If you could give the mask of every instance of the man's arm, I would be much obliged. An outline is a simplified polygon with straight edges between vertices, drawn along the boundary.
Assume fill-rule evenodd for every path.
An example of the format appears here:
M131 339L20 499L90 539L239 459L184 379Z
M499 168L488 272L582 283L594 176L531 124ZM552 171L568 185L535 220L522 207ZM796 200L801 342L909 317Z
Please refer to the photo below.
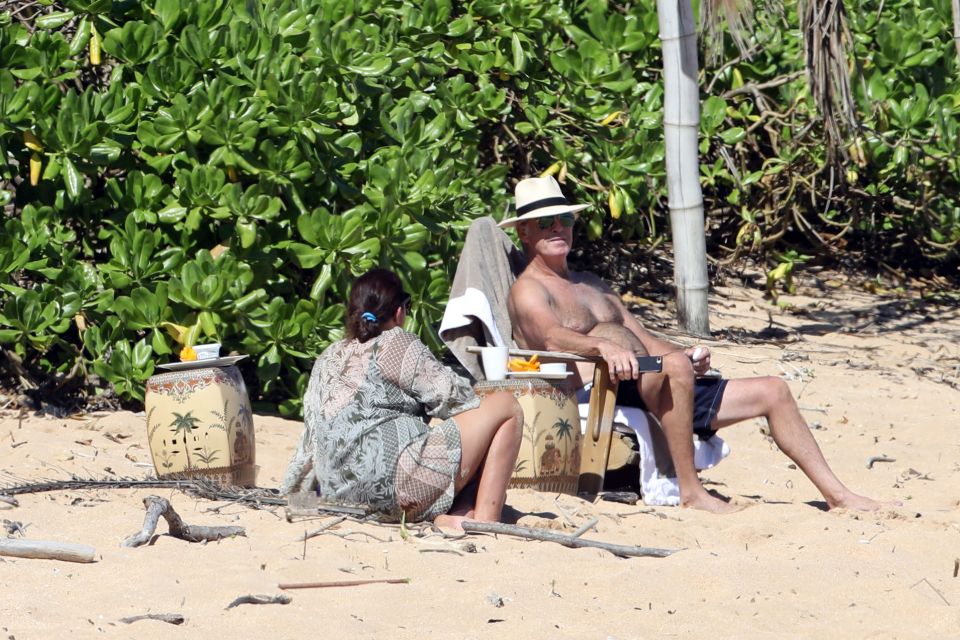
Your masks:
M626 307L619 296L606 284L602 283L609 298L619 309L623 319L623 325L642 343L649 354L665 356L675 352L682 351L692 362L696 374L701 375L710 369L710 350L705 347L683 349L681 346L658 338L648 331Z

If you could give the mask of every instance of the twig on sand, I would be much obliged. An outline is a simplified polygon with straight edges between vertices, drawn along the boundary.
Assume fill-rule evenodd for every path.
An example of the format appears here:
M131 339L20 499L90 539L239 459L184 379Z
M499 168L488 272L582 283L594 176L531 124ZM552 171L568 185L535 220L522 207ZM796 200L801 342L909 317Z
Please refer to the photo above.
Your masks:
M390 542L394 539L384 539L364 531L347 530L343 532L331 531L327 530L320 533L325 533L339 537L343 539L350 539L350 536L359 535L365 536L374 541L384 543Z
M154 534L160 515L165 518L169 527L169 535L190 542L202 542L219 540L223 538L237 536L245 536L245 531L243 527L231 526L217 526L211 527L186 525L167 500L157 496L147 496L142 500L147 510L141 531L128 537L120 545L124 547L137 547L147 543Z
M120 619L120 622L127 624L142 620L157 620L176 625L184 624L185 619L183 614L173 614L146 614L127 617Z
M466 521L461 524L466 532L492 533L510 535L535 540L554 542L569 547L575 548L590 547L603 549L621 557L638 557L642 556L657 557L666 557L676 552L676 549L668 549L623 545L586 539L533 528L498 523L476 522Z
M338 516L328 521L316 529L308 533L305 533L302 539L304 541L308 539L319 535L325 531L343 522L347 519L346 516Z
M554 503L558 510L570 526L575 526L576 522L568 510L567 510L560 504L559 499L555 499Z
M36 559L50 559L82 563L89 563L94 562L95 551L94 547L80 544L39 540L17 539L0 539L0 556L5 556Z
M410 582L410 578L394 578L390 579L367 579L336 581L305 583L281 583L277 587L284 590L295 589L304 589L321 588L340 587L357 586L371 584L406 584Z
M909 587L912 589L921 583L926 583L940 598L946 605L951 606L950 602L945 598L941 591L936 588L928 579L924 577Z
M13 497L0 494L0 502L6 503L15 507L19 506L18 501Z
M896 459L885 456L873 456L867 459L866 468L871 469L875 463L880 462L895 462Z
M589 521L585 523L569 535L574 538L578 538L591 529L592 529L597 525L599 521L597 517L592 517Z
M456 549L450 548L438 548L421 548L417 550L421 553L448 553L453 554L458 556L462 556L464 554L462 552Z
M225 608L228 609L244 604L288 604L292 601L290 597L282 594L277 596L259 595L245 595L237 598Z

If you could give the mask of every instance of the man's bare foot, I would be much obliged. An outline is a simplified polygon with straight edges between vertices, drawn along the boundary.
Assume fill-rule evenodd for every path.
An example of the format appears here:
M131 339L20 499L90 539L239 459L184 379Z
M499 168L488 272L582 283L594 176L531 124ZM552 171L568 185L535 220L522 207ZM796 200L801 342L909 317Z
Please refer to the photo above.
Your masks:
M850 492L849 492L838 500L833 502L828 501L828 510L841 509L839 508L871 512L886 507L902 507L902 502L898 501L880 502L876 500Z
M727 514L736 512L745 508L745 505L741 505L725 501L712 495L706 491L702 491L686 499L681 498L680 506L686 508L696 509L718 514Z

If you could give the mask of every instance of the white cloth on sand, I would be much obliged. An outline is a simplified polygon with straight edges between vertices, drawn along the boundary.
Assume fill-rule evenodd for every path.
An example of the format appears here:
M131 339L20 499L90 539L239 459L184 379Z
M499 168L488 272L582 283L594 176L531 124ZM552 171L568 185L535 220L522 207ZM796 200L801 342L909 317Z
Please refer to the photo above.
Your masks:
M644 503L651 506L675 506L679 504L679 484L677 478L664 476L657 469L655 449L650 430L651 415L639 408L615 406L614 423L624 424L637 434L640 459L640 478L641 492ZM710 469L730 454L730 448L717 434L704 441L694 436L694 463L697 470ZM581 420L581 432L585 433L589 404L581 402L578 406Z

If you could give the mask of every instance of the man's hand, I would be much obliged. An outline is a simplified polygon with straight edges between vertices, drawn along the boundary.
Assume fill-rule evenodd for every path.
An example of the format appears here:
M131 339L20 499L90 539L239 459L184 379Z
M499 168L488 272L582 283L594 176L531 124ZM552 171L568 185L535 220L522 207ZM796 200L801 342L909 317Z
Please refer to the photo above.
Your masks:
M598 351L609 367L609 373L612 380L616 382L628 380L635 380L640 377L639 362L636 355L632 350L623 348L611 341L605 341L598 346Z
M708 347L699 346L697 347L688 349L684 352L690 359L696 376L701 376L710 370L710 364L711 356Z

